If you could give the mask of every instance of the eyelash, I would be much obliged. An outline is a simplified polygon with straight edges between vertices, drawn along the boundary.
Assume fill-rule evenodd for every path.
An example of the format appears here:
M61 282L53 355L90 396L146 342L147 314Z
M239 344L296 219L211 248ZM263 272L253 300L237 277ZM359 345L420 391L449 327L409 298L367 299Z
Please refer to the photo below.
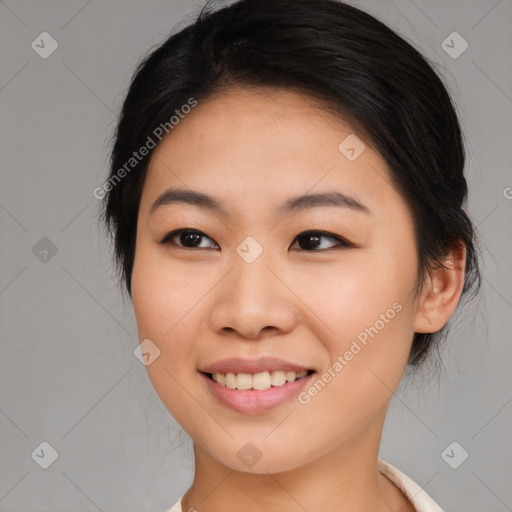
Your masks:
M332 234L328 232L316 230L308 230L297 235L294 241L302 236L310 236L319 235L319 238L328 238L337 241L339 245L325 249L315 249L311 250L303 249L298 249L307 252L323 252L333 250L355 247L355 246L340 236ZM190 250L199 249L204 249L206 248L185 247L177 244L171 240L177 236L184 233L198 235L202 238L208 238L212 239L200 231L192 229L183 228L181 229L175 230L165 235L159 244L176 247L180 249Z

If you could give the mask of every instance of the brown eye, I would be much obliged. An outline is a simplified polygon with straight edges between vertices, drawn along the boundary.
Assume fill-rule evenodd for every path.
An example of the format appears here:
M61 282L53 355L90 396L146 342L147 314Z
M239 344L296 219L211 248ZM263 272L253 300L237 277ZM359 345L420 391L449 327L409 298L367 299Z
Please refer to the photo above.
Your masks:
M342 246L342 248L351 247L351 244L339 236L321 231L310 231L299 234L296 238L297 242L300 247L300 250L304 250L312 252L331 249ZM322 247L322 240L328 240L336 242L333 246Z
M200 245L203 239L213 240L198 230L182 229L179 230L176 230L166 235L159 243L165 245L173 245L177 247L188 249L201 248L199 249L208 248L208 246ZM217 249L218 245L214 243Z

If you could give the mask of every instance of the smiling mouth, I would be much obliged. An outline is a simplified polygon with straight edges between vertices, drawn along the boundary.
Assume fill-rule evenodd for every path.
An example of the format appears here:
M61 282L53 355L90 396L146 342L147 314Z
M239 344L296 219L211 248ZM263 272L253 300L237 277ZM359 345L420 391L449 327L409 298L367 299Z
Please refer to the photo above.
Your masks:
M269 389L272 387L279 387L302 379L316 372L313 370L298 372L277 370L275 371L266 371L254 374L244 373L209 373L201 372L210 379L223 387L234 390L246 390L261 391Z

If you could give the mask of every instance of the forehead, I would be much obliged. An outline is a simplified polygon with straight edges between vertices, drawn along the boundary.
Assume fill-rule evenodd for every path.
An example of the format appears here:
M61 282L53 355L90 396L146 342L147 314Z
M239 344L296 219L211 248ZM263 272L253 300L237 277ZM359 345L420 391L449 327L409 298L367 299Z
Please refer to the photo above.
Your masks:
M270 202L281 203L291 196L332 189L357 197L371 209L381 201L400 200L391 182L385 162L371 147L345 120L323 108L315 99L293 92L281 90L245 90L237 89L201 102L178 122L157 146L151 158L143 194L143 205L150 209L149 199L153 200L168 186L193 189L224 199L241 208L251 205L253 214L258 205L266 210ZM347 140L361 154L355 159L350 160L344 152Z

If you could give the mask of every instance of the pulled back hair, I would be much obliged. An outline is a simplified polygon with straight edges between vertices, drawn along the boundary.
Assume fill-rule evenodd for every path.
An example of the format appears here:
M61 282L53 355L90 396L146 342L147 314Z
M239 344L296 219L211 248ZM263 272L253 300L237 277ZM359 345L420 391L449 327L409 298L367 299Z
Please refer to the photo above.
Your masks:
M465 152L460 125L450 95L433 68L414 47L377 19L355 7L333 0L240 0L216 11L207 4L193 23L174 34L141 60L134 74L119 117L110 158L110 180L146 142L157 126L168 122L172 115L192 98L199 102L236 86L245 88L266 87L292 90L316 99L349 123L362 139L376 150L388 165L392 182L409 206L413 215L418 259L418 293L422 290L426 277L436 268L443 268L443 258L454 248L466 247L465 280L462 295L479 291L480 281L476 236L472 223L463 209L467 198L467 184L464 176ZM131 297L131 277L134 259L138 208L152 150L127 174L103 195L101 219L114 243L114 261L122 282ZM417 366L446 333L446 326L437 333L415 333L409 360L410 366Z

